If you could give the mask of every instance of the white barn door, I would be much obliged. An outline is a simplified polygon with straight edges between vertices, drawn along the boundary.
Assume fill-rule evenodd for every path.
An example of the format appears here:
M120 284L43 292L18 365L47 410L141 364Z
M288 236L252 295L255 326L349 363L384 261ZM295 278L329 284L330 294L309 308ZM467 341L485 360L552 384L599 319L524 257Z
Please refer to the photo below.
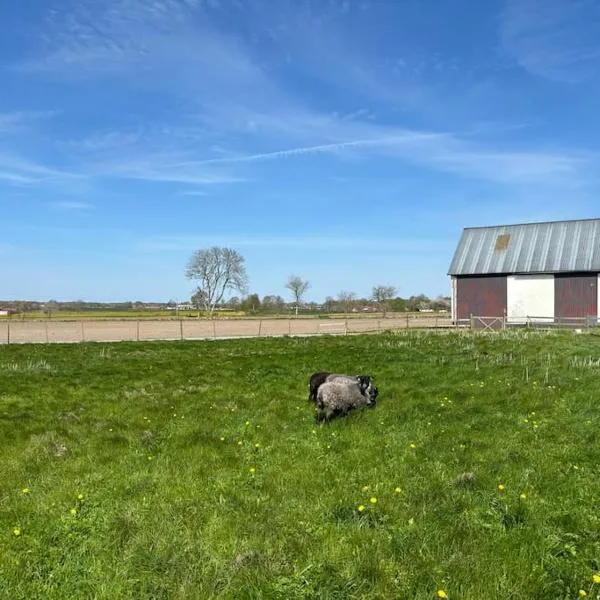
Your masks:
M528 317L540 321L552 321L554 317L554 305L555 301L554 284L554 275L516 275L507 277L507 319L509 323L525 323Z

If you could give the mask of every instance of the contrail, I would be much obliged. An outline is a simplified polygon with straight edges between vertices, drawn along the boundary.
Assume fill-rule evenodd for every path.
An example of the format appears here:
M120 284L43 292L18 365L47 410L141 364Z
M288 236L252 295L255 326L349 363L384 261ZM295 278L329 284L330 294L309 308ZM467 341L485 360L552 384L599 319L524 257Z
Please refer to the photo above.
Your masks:
M392 143L425 140L444 137L445 134L406 134L374 139L366 139L301 147L271 152L241 156L209 159L191 162L183 164L201 165L216 164L250 162L282 158L312 154L332 152L349 148L371 146L378 146Z

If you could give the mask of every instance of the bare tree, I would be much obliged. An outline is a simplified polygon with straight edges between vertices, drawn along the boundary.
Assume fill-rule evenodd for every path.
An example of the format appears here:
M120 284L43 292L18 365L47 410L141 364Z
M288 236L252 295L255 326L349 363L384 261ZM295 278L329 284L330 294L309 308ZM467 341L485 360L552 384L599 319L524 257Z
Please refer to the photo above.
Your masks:
M343 306L345 315L347 314L352 304L356 299L356 295L354 292L350 292L342 290L338 295L338 299L339 303Z
M243 294L247 288L248 278L243 258L235 249L216 247L198 250L192 255L185 272L187 278L200 281L193 297L195 301L202 306L208 316L212 317L216 305L221 302L225 293L229 290L236 290Z
M302 280L299 276L291 275L285 285L293 294L296 305L296 317L298 314L299 305L302 298L310 286L309 282Z
M392 286L388 286L381 285L373 287L372 292L372 296L375 301L379 304L383 312L383 316L385 319L387 308L387 302L392 299L393 299L396 294L396 289Z

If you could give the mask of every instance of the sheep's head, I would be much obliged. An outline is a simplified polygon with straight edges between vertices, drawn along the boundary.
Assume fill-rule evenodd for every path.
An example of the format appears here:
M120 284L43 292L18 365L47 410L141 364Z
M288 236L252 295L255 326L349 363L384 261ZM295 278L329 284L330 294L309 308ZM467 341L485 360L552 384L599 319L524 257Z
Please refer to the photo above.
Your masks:
M372 376L368 375L359 375L357 378L359 382L359 386L362 393L367 400L366 406L375 407L378 396L378 388L373 384L372 380Z

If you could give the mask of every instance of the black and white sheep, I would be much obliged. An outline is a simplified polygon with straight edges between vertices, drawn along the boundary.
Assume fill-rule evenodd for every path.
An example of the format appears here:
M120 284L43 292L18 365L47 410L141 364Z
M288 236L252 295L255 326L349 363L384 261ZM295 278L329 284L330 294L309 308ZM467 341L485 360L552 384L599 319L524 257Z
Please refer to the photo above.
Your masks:
M364 387L358 382L338 380L326 381L318 388L316 403L317 411L316 418L317 422L328 421L337 416L345 416L351 411L365 406L371 408L375 408L378 395L378 389L370 382Z
M323 383L333 381L339 381L349 383L358 383L363 390L366 390L371 383L372 376L368 375L350 375L328 372L316 372L311 375L309 383L309 393L308 400L316 404L318 389Z

